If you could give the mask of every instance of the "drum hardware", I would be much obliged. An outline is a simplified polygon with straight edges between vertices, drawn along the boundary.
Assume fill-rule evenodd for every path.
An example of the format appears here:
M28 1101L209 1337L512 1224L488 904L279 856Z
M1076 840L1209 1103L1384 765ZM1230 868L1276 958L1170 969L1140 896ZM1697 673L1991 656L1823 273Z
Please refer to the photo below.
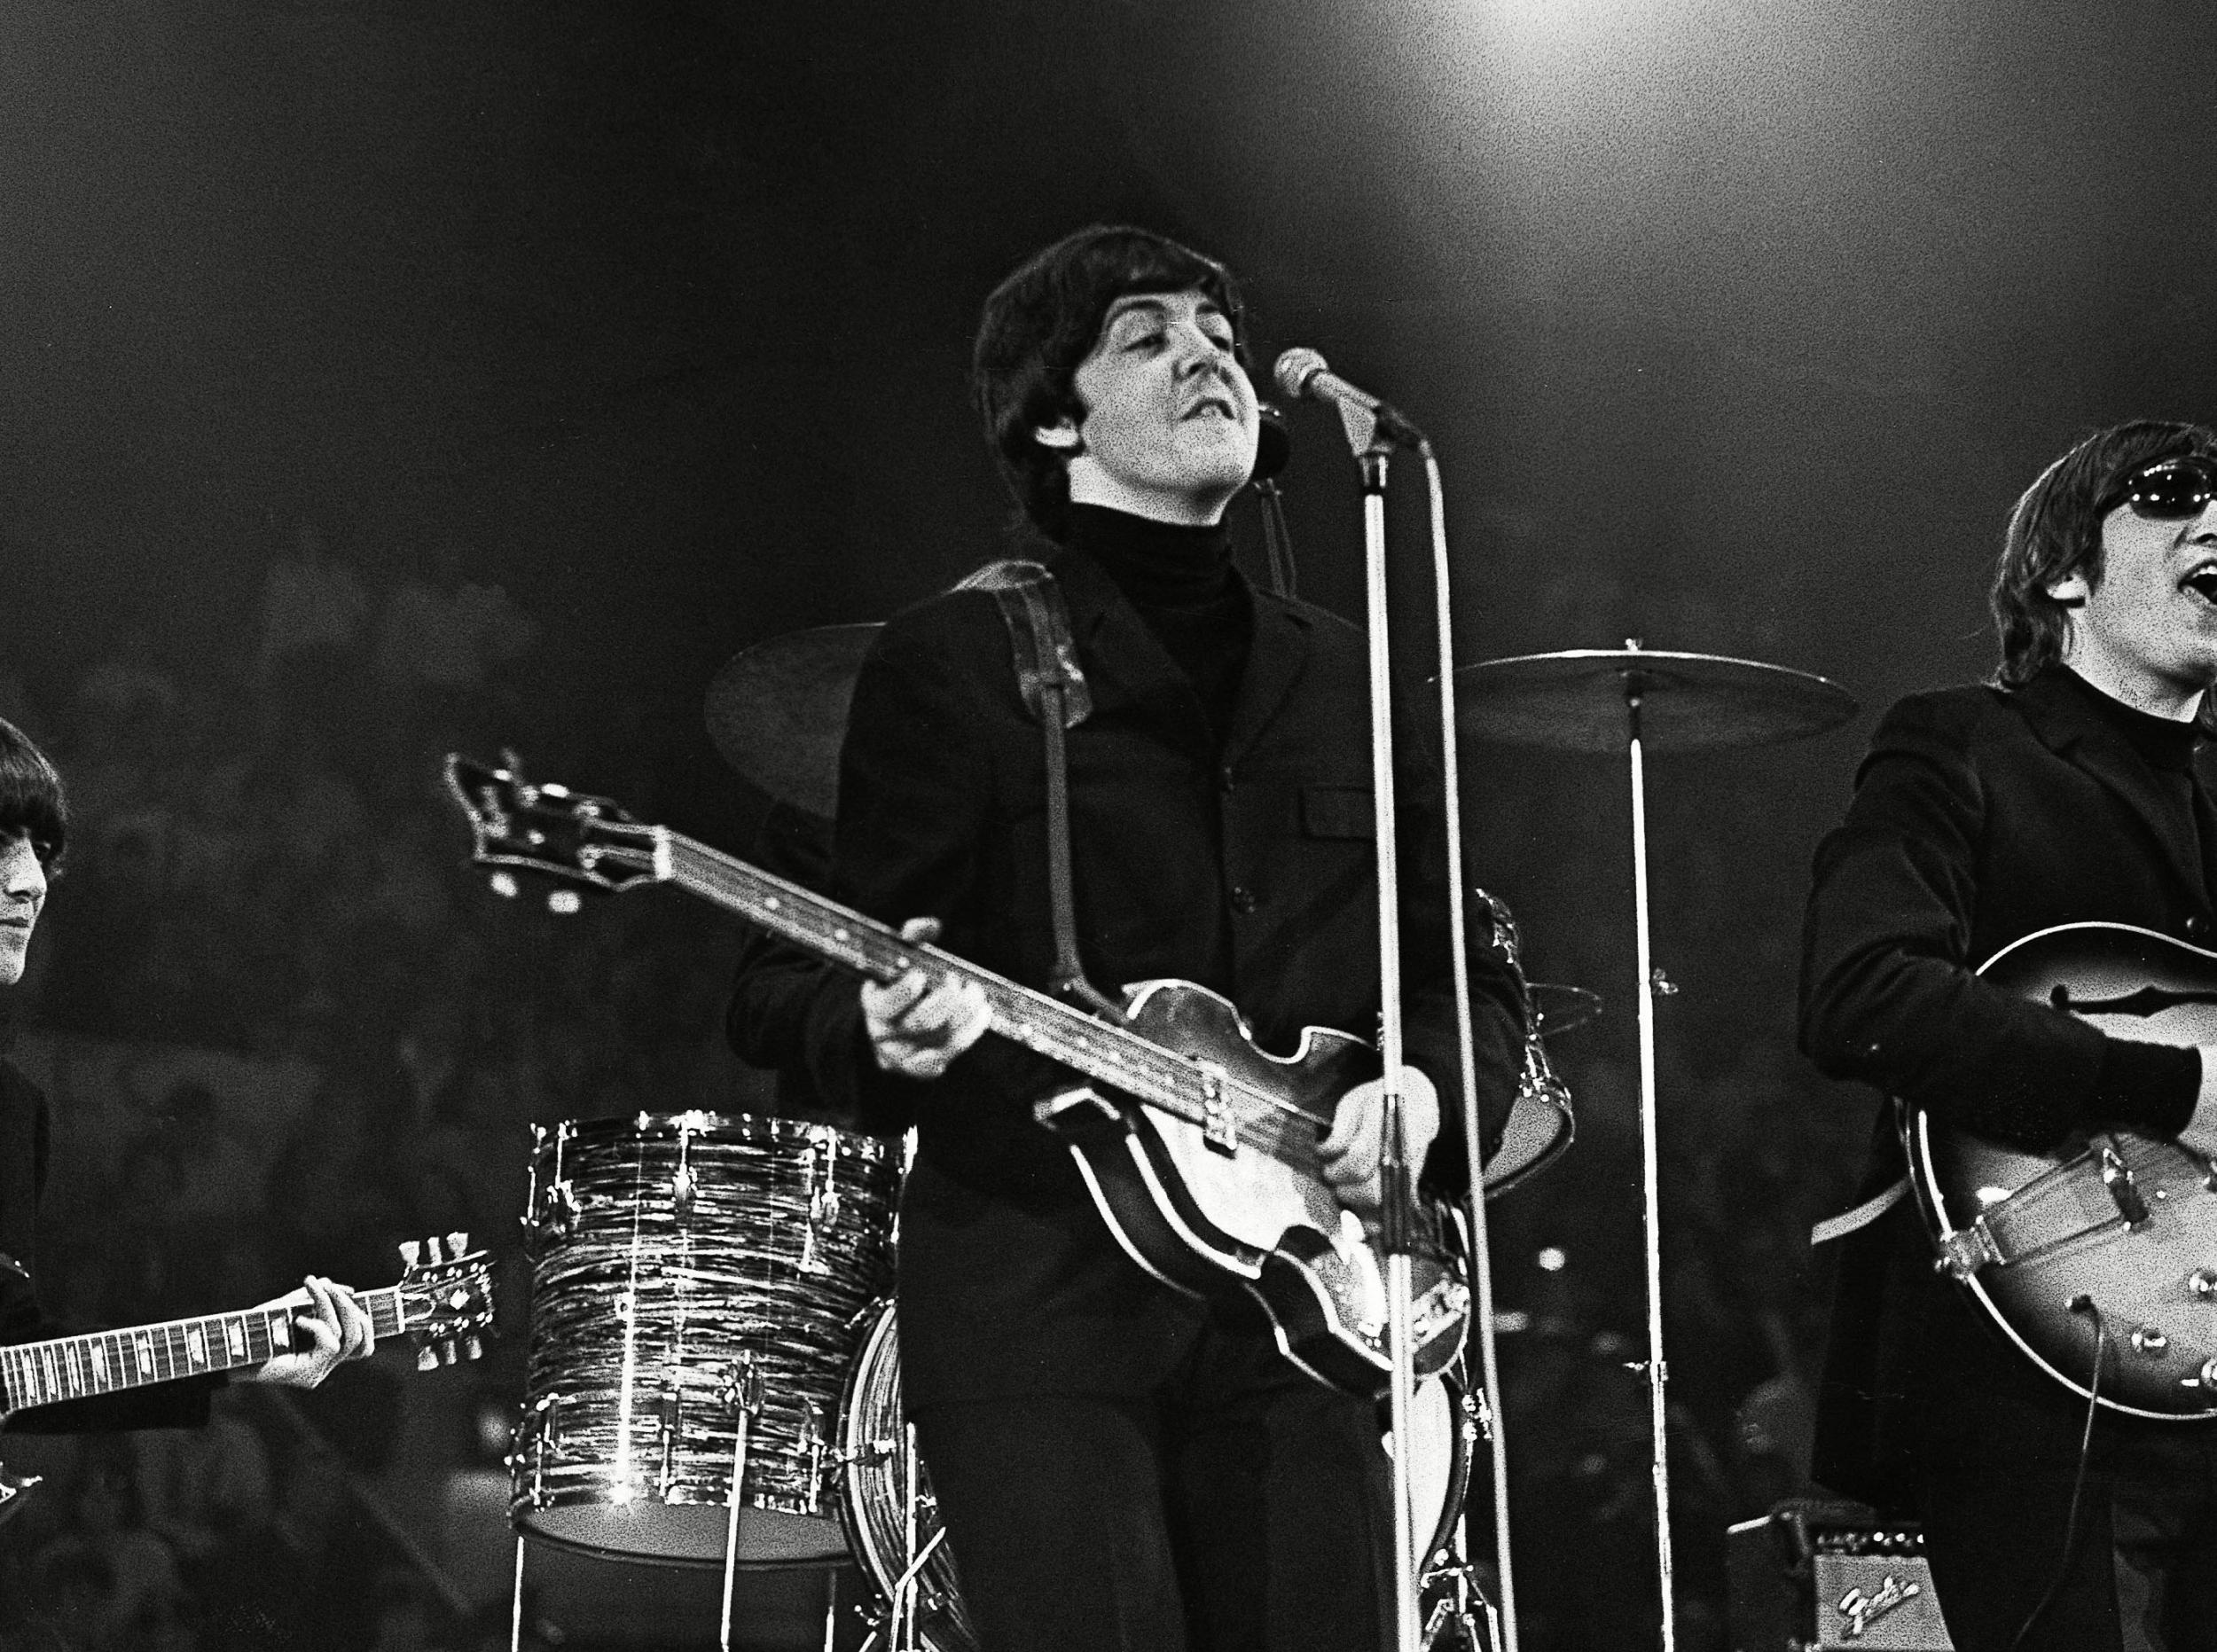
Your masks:
M1665 986L1651 959L1644 761L1647 751L1686 751L1774 743L1817 734L1846 720L1857 709L1853 696L1824 677L1759 662L1704 654L1648 650L1633 638L1620 650L1575 650L1482 662L1456 670L1464 691L1457 716L1460 728L1473 738L1554 750L1626 756L1629 770L1641 1116L1651 1458L1663 1652L1674 1652L1676 1641L1668 1496L1659 1231L1659 1152L1655 1046L1656 1001Z
M671 1178L671 1196L674 1211L681 1220L691 1214L696 1190L696 1182L690 1163L692 1131L684 1129L679 1135L678 1164Z
M726 1375L720 1395L733 1423L733 1448L727 1497L728 1509L723 1571L719 1629L719 1652L730 1652L732 1597L739 1548L739 1530L749 1439L753 1422L763 1408L764 1392L762 1374L751 1351L743 1351Z
M678 1442L682 1436L683 1400L681 1392L674 1387L665 1387L658 1399L661 1463L658 1477L658 1494L666 1500L675 1479L675 1453Z
M1570 1147L1576 1132L1571 1092L1552 1069L1544 1037L1599 1011L1599 999L1571 988L1549 987L1547 1003L1563 1005L1565 1019L1550 1028L1537 990L1524 976L1521 929L1508 904L1484 889L1473 885L1471 895L1488 911L1497 944L1516 975L1524 1010L1525 1030L1518 1086L1500 1141L1485 1170L1488 1197L1495 1196L1547 1167Z
M928 1643L918 1640L916 1627L918 1577L945 1539L944 1526L934 1532L895 1584L896 1605L888 1611L883 1621L875 1625L858 1652L870 1652L876 1645L879 1634L897 1623L898 1633L887 1644L886 1652L930 1652Z
M828 1228L837 1222L841 1204L834 1182L838 1150L837 1135L827 1127L819 1126L820 1133L803 1161L807 1209L805 1233L800 1265L803 1272L817 1272L824 1270L817 1256L817 1241L819 1227Z

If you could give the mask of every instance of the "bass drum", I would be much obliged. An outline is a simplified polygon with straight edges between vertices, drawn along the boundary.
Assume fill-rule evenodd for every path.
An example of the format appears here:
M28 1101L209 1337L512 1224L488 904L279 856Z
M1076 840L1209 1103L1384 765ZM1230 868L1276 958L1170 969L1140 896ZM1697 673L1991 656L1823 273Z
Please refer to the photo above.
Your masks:
M953 1556L944 1538L928 1477L906 1428L900 1390L900 1364L893 1303L881 1303L848 1382L841 1420L840 1458L843 1469L843 1516L851 1551L888 1614L902 1617L881 1644L896 1648L930 1648L930 1652L976 1652L977 1640L960 1593ZM916 1577L913 1600L896 1594L915 1556L928 1546L931 1551Z
M901 1403L899 1354L893 1304L881 1305L849 1383L842 1412L840 1445L844 1474L844 1517L853 1553L887 1611L914 1612L913 1634L896 1625L882 1644L894 1648L928 1648L930 1652L976 1652L977 1640L960 1594L955 1558L944 1538L928 1476L910 1441ZM1454 1562L1453 1538L1467 1496L1478 1429L1477 1408L1452 1371L1419 1384L1413 1409L1412 1501L1418 1531L1431 1534L1418 1562L1420 1586ZM916 1554L930 1549L917 1576L913 1606L895 1595ZM1390 1433L1383 1448L1393 1450Z
M863 1327L892 1280L891 1231L899 1168L888 1143L824 1125L755 1116L690 1113L565 1123L538 1129L525 1224L532 1271L526 1401L512 1457L511 1519L520 1534L609 1558L707 1566L724 1562L741 1421L745 1423L735 1556L740 1565L838 1565L848 1554L832 1458L841 1398Z

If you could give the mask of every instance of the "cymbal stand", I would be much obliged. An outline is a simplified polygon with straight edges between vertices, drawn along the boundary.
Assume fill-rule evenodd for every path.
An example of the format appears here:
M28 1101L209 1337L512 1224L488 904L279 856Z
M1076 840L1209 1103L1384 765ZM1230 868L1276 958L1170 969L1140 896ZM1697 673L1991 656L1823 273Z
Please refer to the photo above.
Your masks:
M721 1592L718 1645L721 1652L731 1652L732 1605L744 1476L748 1464L751 1423L763 1409L764 1396L764 1380L750 1351L744 1352L725 1380L723 1397L733 1420L734 1434Z
M1640 993L1638 1022L1640 1069L1645 1281L1648 1311L1648 1358L1642 1363L1650 1400L1652 1476L1656 1518L1662 1652L1675 1652L1674 1594L1668 1494L1666 1365L1664 1350L1659 1191L1659 1124L1657 1095L1655 1011L1658 983L1651 956L1649 888L1641 709L1647 687L1638 669L1624 673L1631 794L1636 952ZM1641 648L1639 638L1626 640L1628 652Z

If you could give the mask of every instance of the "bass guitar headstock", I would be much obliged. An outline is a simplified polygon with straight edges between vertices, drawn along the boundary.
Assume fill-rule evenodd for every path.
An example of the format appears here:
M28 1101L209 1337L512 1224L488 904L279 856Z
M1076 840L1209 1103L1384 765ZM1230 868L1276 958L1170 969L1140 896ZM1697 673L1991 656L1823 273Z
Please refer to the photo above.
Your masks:
M490 1330L493 1315L492 1280L488 1252L469 1249L467 1233L458 1232L399 1245L405 1270L397 1286L403 1328L417 1347L419 1370L456 1363L458 1357L474 1360L482 1354L482 1336Z
M470 821L474 863L492 869L495 892L512 896L519 892L513 868L549 875L569 886L584 885L614 892L667 877L665 834L638 821L610 800L574 792L560 785L526 782L512 753L506 767L496 769L450 753L444 766L448 787ZM558 912L576 912L578 897L576 887L565 887L549 897L549 905Z

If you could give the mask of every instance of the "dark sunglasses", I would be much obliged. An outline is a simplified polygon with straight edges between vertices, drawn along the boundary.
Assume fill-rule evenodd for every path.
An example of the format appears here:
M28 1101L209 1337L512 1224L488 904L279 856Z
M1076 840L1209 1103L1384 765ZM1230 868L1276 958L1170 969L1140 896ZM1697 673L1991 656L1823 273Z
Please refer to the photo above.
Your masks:
M2182 521L2198 515L2217 496L2217 459L2199 455L2189 455L2151 463L2128 474L2105 496L2096 514L2103 516L2120 505L2129 505L2137 515L2152 520Z

